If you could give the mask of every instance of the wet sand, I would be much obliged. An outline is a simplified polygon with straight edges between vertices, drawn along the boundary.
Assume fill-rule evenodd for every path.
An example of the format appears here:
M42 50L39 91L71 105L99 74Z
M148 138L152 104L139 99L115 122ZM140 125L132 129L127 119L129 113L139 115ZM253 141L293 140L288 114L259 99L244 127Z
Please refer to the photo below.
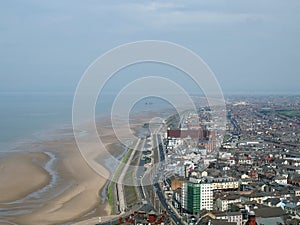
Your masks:
M71 184L66 190L56 197L47 202L40 208L34 211L33 213L21 216L16 220L13 221L22 224L53 224L60 223L64 221L72 221L86 214L98 206L100 202L99 190L104 186L106 179L99 176L90 168L81 156L74 142L64 143L63 147L57 149L58 161L57 170L60 177L65 184ZM101 206L102 211L98 211L99 215L105 215L109 214L109 207L105 204ZM54 143L47 143L50 145Z
M53 168L57 175L55 183L43 192L35 195L40 190L50 184L54 177L51 177L49 172L43 167L49 159L48 155L44 153L24 153L13 155L6 157L0 161L1 168L0 179L0 223L6 221L15 224L33 224L60 224L64 222L75 220L96 208L100 208L97 212L97 216L109 214L110 210L107 204L99 205L101 199L99 193L100 189L105 185L106 179L98 175L90 168L82 157L77 148L73 139L67 142L61 143L52 142L42 143L52 147L51 153L55 154L56 158Z
M22 153L24 154L12 155L0 159L0 202L12 202L25 197L27 195L43 187L49 183L51 178L47 172L42 166L46 163L49 158L46 154L42 153L32 153L26 154Z
M100 176L92 169L88 165L81 155L73 138L69 138L62 140L58 140L44 141L40 143L32 143L41 151L35 152L13 153L0 158L0 224L18 224L22 225L49 224L61 224L67 222L77 221L81 218L88 218L94 216L102 216L109 215L110 209L108 203L100 204L101 200L100 193L101 189L105 184L107 179ZM107 145L114 145L115 138L109 138L110 134L110 130L105 131ZM46 167L50 160L53 161L52 166ZM94 144L90 142L89 147L93 150ZM103 172L108 174L108 172L103 166ZM100 150L97 156L101 158L101 152ZM48 155L55 156L51 159ZM94 157L93 153L90 157Z
M45 225L56 224L62 224L68 222L77 222L85 219L94 218L100 216L106 216L110 214L110 208L107 202L100 204L101 200L101 189L105 184L107 180L92 169L83 158L76 145L74 138L70 137L65 139L44 141L40 143L34 143L34 147L39 146L39 151L35 152L15 153L0 159L0 224L7 224L34 225L41 224ZM109 123L103 121L99 127L99 133L111 155L118 155L122 153L122 148L117 146L118 140L114 135ZM135 120L132 121L132 130L141 125L145 122L149 122L149 115L141 114L135 116ZM92 150L88 157L96 162L98 158L104 160L101 150L95 151L96 145L92 142L87 145ZM99 167L102 174L109 174L108 170L102 166L103 161ZM46 166L50 161L54 161L48 169ZM125 130L120 132L125 136L127 131ZM51 154L55 158L50 158Z

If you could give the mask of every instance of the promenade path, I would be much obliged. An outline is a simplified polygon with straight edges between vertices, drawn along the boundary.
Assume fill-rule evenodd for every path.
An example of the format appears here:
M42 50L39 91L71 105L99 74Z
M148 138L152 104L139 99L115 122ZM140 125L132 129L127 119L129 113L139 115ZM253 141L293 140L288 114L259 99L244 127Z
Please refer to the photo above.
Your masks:
M126 204L125 200L124 191L123 181L127 171L138 147L140 143L141 139L142 138L139 138L134 148L121 173L117 182L117 189L119 204L119 209L121 213L124 213L126 208Z

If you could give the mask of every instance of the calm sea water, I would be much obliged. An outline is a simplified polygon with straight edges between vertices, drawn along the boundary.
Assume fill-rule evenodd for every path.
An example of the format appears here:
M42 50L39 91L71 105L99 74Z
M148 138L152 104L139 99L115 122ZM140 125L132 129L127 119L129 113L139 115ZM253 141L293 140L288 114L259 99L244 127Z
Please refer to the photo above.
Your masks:
M47 93L37 92L33 93L23 92L1 92L0 97L0 150L5 151L14 146L18 142L22 142L32 140L38 137L39 133L44 131L61 127L62 124L66 125L71 123L71 121L72 93Z
M22 150L22 143L35 141L47 137L48 134L51 138L55 137L56 131L63 128L71 128L72 110L73 93L26 92L0 92L0 151L10 151L13 149ZM151 98L140 101L135 107L135 112L146 110L150 110L153 111L172 107L167 103L161 99ZM115 96L111 95L107 95L101 98L96 108L96 114L102 116L109 115L112 103ZM57 132L59 135L61 138L61 132Z

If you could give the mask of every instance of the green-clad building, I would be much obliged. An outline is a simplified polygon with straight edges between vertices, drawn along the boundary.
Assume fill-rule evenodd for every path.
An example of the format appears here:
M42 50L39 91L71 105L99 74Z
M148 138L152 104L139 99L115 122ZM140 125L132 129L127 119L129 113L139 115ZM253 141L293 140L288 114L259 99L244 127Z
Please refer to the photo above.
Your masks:
M204 209L208 210L212 210L213 203L213 199L211 187L211 183L206 180L208 179L198 178L190 178L190 180L188 181L183 183L182 188L182 206L187 212L192 214L197 213L201 210Z

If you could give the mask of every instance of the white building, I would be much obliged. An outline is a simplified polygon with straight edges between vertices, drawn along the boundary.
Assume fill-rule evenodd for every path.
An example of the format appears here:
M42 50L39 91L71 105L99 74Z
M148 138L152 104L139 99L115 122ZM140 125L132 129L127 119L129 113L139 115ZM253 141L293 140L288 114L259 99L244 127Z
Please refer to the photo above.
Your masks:
M168 139L167 149L172 150L172 149L176 149L177 147L182 145L183 144L183 140L181 139L175 138L172 138Z
M279 176L275 177L274 181L279 184L282 185L287 185L287 178L283 176Z
M201 210L212 210L213 208L213 193L211 183L205 178L197 178L191 177L188 182L183 182L182 187L182 207L188 212L194 214L192 213L197 213Z
M220 219L225 220L228 222L232 222L237 224L238 225L242 225L243 223L243 218L241 213L239 212L226 212L228 213L215 214L216 218L216 219Z

